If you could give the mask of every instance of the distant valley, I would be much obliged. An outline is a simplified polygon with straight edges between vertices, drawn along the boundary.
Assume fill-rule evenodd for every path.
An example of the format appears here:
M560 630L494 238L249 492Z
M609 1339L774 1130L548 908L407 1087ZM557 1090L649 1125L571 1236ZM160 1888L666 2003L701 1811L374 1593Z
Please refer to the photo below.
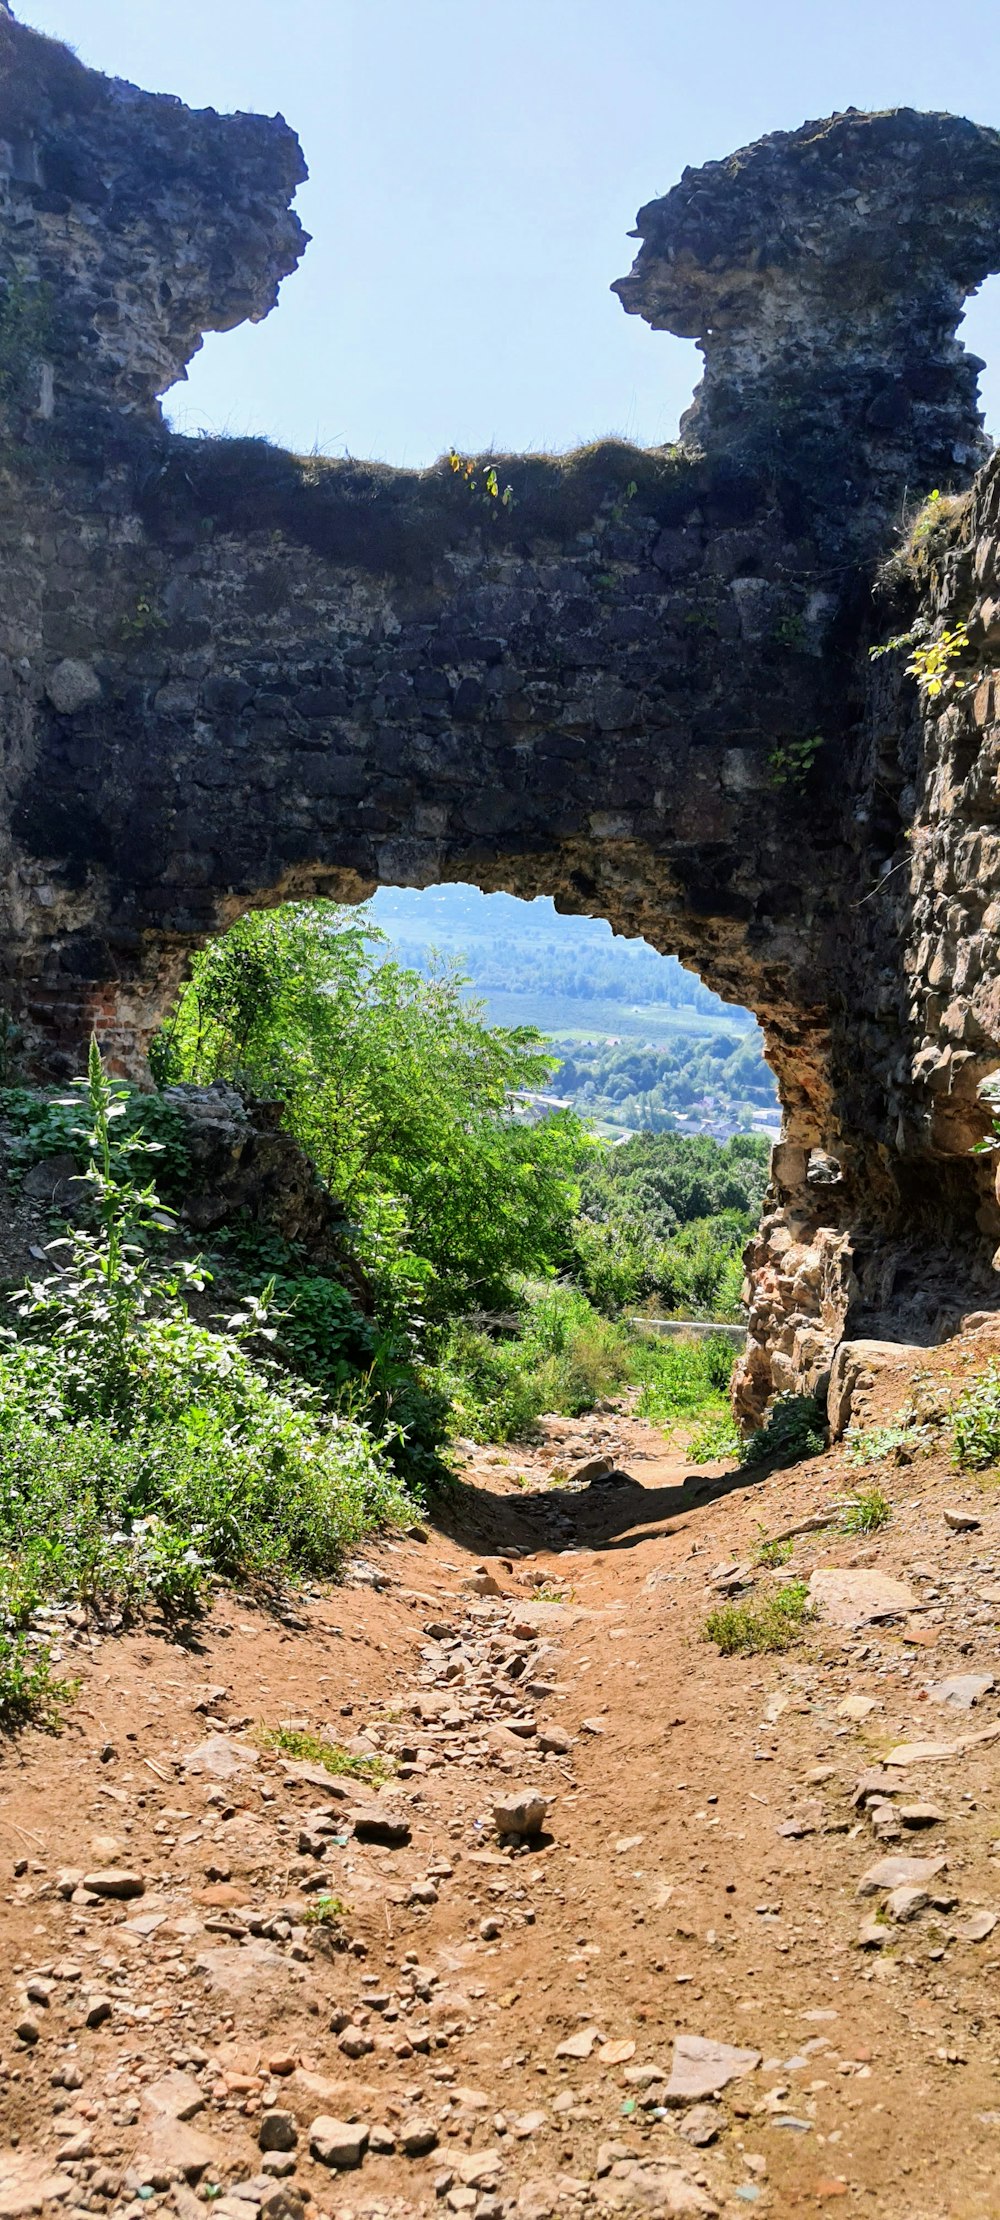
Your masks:
M750 1012L726 1004L673 957L663 957L643 942L616 938L603 920L560 916L548 897L529 902L460 885L420 889L380 889L370 910L402 962L426 974L437 960L459 965L468 978L470 995L482 1001L492 1022L506 1026L531 1025L550 1036L561 1063L549 1090L610 1135L642 1130L707 1133L723 1139L736 1132L777 1133L779 1114L774 1077L764 1060L762 1036Z

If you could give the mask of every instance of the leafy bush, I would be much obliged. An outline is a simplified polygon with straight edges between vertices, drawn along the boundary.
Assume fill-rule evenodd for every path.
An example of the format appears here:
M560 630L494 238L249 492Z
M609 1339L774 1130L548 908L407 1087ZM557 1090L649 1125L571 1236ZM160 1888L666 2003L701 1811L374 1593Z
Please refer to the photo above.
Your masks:
M617 1392L631 1375L634 1354L628 1334L597 1314L578 1290L559 1286L534 1299L517 1334L496 1335L468 1321L457 1321L445 1342L436 1376L452 1403L456 1430L478 1440L507 1441L530 1435L543 1411L578 1417L606 1395Z
M787 1536L782 1538L768 1538L764 1527L760 1526L758 1531L760 1537L754 1549L753 1560L756 1565L765 1568L776 1569L789 1560L792 1554L794 1546L793 1538Z
M57 1677L52 1672L50 1646L20 1632L0 1627L0 1730L9 1731L30 1719L35 1723L52 1727L59 1723L62 1706L74 1694L76 1683Z
M739 1456L741 1441L730 1411L726 1408L707 1418L686 1444L686 1452L694 1464Z
M814 1397L785 1393L775 1399L765 1425L752 1433L743 1446L742 1463L750 1465L767 1463L788 1466L820 1453L826 1445L825 1418L821 1404Z
M293 1568L328 1574L371 1527L406 1511L392 1467L362 1425L333 1413L316 1392L286 1380L268 1358L251 1357L246 1344L269 1333L261 1304L251 1298L220 1334L191 1319L184 1294L205 1281L197 1266L167 1267L152 1260L141 1239L169 1221L152 1187L138 1188L127 1166L145 1147L138 1136L112 1146L114 1126L127 1113L122 1090L106 1079L92 1042L86 1092L94 1227L79 1227L50 1249L66 1259L54 1273L20 1290L13 1300L20 1327L0 1339L0 1622L8 1648L0 1657L0 1704L44 1697L43 1659L29 1660L20 1635L45 1602L78 1597L122 1612L154 1599L166 1610L192 1610L210 1573L273 1577Z
M845 1439L850 1462L854 1464L880 1463L891 1459L897 1462L909 1462L914 1454L931 1447L931 1431L928 1425L914 1418L904 1417L899 1422L864 1430L848 1429Z
M596 1222L620 1223L628 1220L662 1243L684 1225L730 1212L750 1221L748 1233L758 1220L768 1177L770 1142L757 1136L737 1136L722 1145L709 1137L645 1132L593 1158L581 1177L581 1211Z
M708 1336L702 1339L662 1338L644 1335L635 1345L632 1374L642 1383L636 1408L637 1414L666 1429L682 1420L700 1417L719 1419L728 1415L728 1405L723 1399L734 1363L734 1351L724 1336Z
M294 1372L334 1400L355 1374L371 1367L375 1356L375 1335L371 1323L362 1315L349 1291L342 1283L315 1273L301 1273L293 1276L274 1275L265 1284L268 1288L268 1308L274 1327L273 1353Z
M374 1433L403 1480L417 1488L439 1484L444 1473L439 1453L448 1433L449 1407L429 1365L420 1357L407 1330L407 1302L400 1320L394 1318L395 1300L383 1301L380 1322L364 1316L344 1281L309 1266L305 1250L256 1222L238 1219L216 1237L211 1255L243 1302L264 1302L272 1335L271 1348L275 1363L320 1390L342 1414L358 1420ZM400 1272L393 1292L398 1296L403 1277Z
M1000 1370L994 1363L961 1395L952 1418L952 1435L958 1463L967 1469L981 1470L1000 1463Z
M483 1023L480 1006L464 1001L460 974L443 968L429 980L387 959L385 939L365 912L319 902L248 915L196 959L191 980L155 1050L158 1076L206 1081L225 1076L283 1101L289 1126L358 1230L359 1251L387 1294L395 1316L419 1304L425 1315L441 1321L472 1306L508 1301L512 1277L568 1260L578 1158L588 1145L584 1127L564 1113L527 1128L511 1115L516 1092L544 1086L554 1067L541 1036L529 1028L498 1029Z
M82 1174L90 1158L85 1107L78 1098L57 1097L19 1086L0 1088L0 1118L7 1129L5 1155L7 1174L15 1188L33 1165L55 1154L73 1154ZM123 1085L116 1091L117 1118L110 1138L111 1162L118 1173L126 1169L133 1141L141 1134L146 1154L157 1158L158 1183L168 1197L181 1195L190 1176L185 1121L176 1107L161 1097Z
M808 1588L806 1582L795 1581L756 1602L743 1604L727 1603L710 1613L705 1624L705 1635L715 1642L723 1655L747 1655L786 1650L801 1638L803 1627L813 1615L808 1600Z
M644 1133L623 1144L597 1152L581 1167L581 1212L574 1229L574 1271L596 1304L608 1310L653 1299L670 1315L734 1320L740 1315L743 1250L756 1225L768 1173L769 1143L755 1136L739 1136L722 1145L706 1136Z

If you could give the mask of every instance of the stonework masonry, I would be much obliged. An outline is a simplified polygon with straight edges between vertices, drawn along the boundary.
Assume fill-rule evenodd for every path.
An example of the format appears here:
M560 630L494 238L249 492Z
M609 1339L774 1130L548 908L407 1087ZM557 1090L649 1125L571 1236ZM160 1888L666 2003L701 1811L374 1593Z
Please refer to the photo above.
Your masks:
M975 407L977 365L954 336L966 296L1000 260L1000 136L959 119L902 111L809 124L694 173L640 214L638 260L618 289L628 311L700 341L707 371L678 445L645 452L611 441L567 457L494 457L509 507L442 464L425 473L293 457L258 441L184 441L166 431L157 401L209 331L267 313L306 243L290 205L305 166L282 119L221 118L95 75L0 9L0 882L3 994L40 1072L75 1070L92 1024L118 1066L142 1075L145 1045L195 948L248 907L317 892L356 901L378 885L462 880L555 901L681 956L718 992L758 1013L785 1106L768 1207L749 1260L752 1307L740 1407L755 1417L776 1388L822 1389L844 1338L940 1339L968 1309L994 1305L1000 1221L989 1159L968 1152L988 1123L977 1088L1000 1063L1000 985L995 964L1000 708L990 661L1000 641L1000 487ZM970 627L959 681L925 712L901 651L869 664L869 646L921 619ZM933 488L972 489L913 566L878 586L905 502Z

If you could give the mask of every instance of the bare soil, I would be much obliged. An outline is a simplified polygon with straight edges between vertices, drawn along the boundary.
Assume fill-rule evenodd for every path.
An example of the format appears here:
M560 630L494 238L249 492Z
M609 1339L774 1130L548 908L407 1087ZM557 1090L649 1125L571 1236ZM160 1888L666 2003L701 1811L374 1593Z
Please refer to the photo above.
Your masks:
M554 1420L531 1452L471 1451L447 1512L418 1535L372 1547L343 1588L311 1591L285 1619L223 1590L197 1627L110 1634L71 1614L58 1639L80 1689L58 1736L30 1730L4 1746L0 1775L4 1964L0 1994L0 2213L222 2214L225 2220L296 2220L296 2215L469 2214L476 2220L607 2212L805 2214L829 2205L907 2220L979 2220L998 2213L1000 1896L1000 1684L963 1712L924 1693L951 1675L999 1675L1000 1505L993 1480L954 1474L943 1451L863 1475L839 1449L769 1478L713 1468L695 1475L652 1428L611 1410L572 1425ZM746 1567L743 1601L825 1566L895 1575L916 1600L884 1621L846 1628L821 1611L786 1654L722 1657L703 1630L732 1566ZM338 1798L259 1743L281 1721L386 1755L396 1769L382 1788ZM738 2047L755 2057L706 2107L672 2100L674 2040L688 2035ZM941 1861L909 1918L893 1918L886 1891L859 1897L861 1876L886 1854ZM835 1505L873 1476L892 1497L893 1521L867 1540L842 1534ZM498 1836L494 1804L524 1785L550 1798L542 1834L517 1844ZM319 2116L369 2131L363 2163L343 2170L312 2154L310 2129ZM981 1333L928 1358L926 1396L945 1395L990 1352ZM801 1535L779 1572L753 1566L758 1539L824 1513L835 1523ZM375 1805L409 1823L402 1848L358 1839L349 1815ZM633 1479L572 1486L560 1477L603 1453ZM109 1898L82 1884L111 1869L136 1893ZM882 1387L886 1413L906 1392L906 1365ZM954 1532L944 1509L971 1510L980 1526ZM939 1750L886 1766L890 1752L915 1743Z

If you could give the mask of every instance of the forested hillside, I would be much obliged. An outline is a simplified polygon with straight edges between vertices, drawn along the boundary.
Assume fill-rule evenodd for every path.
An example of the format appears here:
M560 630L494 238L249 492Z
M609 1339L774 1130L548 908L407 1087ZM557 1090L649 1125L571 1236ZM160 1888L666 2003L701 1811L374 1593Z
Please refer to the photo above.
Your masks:
M560 916L546 897L526 904L503 893L485 895L466 885L423 890L382 889L370 907L400 963L430 976L438 963L458 964L492 1024L535 1026L548 1035L561 1064L548 1090L608 1134L646 1130L726 1135L752 1130L777 1132L778 1110L774 1077L764 1060L761 1035L749 1011L727 1005L673 957L663 957L645 943L616 938L603 920Z

